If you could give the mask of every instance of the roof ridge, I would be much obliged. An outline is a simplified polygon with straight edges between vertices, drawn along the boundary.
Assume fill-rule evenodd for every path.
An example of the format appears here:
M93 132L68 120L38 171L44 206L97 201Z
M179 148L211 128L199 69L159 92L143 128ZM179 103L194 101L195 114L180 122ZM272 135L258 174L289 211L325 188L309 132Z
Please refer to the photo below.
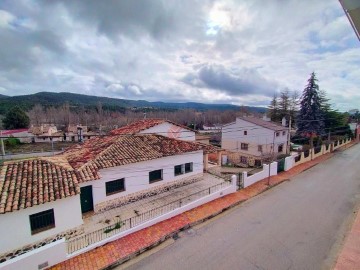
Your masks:
M110 135L108 136L118 137L115 142L111 144L111 145L107 147L102 151L97 154L93 159L91 159L80 166L79 168L75 169L75 171L78 171L83 170L83 169L91 164L94 164L100 157L104 155L104 153L108 152L109 151L116 146L116 144L120 142L124 137L128 137L130 135L128 134L122 134L120 135ZM134 136L133 134L132 136Z

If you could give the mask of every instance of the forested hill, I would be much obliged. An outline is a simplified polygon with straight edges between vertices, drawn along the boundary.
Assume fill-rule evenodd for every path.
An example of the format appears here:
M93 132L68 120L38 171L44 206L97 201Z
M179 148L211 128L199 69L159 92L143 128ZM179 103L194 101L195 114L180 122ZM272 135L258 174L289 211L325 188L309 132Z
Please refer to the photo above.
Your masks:
M27 111L31 109L34 105L39 104L45 107L53 106L57 107L62 105L67 102L68 102L71 108L78 107L93 108L97 106L100 102L104 110L117 111L123 111L127 108L147 108L170 109L186 109L184 108L199 110L237 110L241 107L228 104L208 104L191 102L179 103L157 102L150 102L143 100L132 100L112 98L92 96L65 92L56 93L50 92L40 92L38 93L29 95L13 96L14 97L0 95L0 114L4 114L8 109L16 105ZM258 112L265 112L266 109L261 107L246 107L249 111Z

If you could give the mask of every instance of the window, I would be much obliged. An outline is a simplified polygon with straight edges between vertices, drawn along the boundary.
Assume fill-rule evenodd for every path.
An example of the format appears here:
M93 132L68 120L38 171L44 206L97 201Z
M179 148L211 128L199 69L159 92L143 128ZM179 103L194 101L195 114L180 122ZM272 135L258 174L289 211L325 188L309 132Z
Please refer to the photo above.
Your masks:
M182 165L177 165L175 166L174 167L174 174L175 176L183 174L182 167Z
M241 143L241 150L248 150L248 144L244 143Z
M149 172L149 182L150 184L155 182L163 180L162 179L162 169L158 170L157 170Z
M185 163L185 173L188 173L193 171L193 163L192 162L190 163Z
M50 208L50 210L43 211L29 216L30 220L31 234L33 235L40 232L54 228L55 226L54 210Z
M262 145L258 145L258 152L262 152Z
M240 157L240 162L244 164L247 164L247 157L243 156Z
M285 136L286 135L286 131L283 131L282 135Z
M244 131L244 135L247 135L247 131Z
M276 132L276 137L277 137L281 134L279 132Z
M255 164L255 167L261 167L261 160L256 159L255 162L254 166Z
M278 150L279 154L281 152L283 152L283 145L282 144L278 146Z
M125 191L125 179L123 178L121 179L110 181L105 183L106 191L106 196L108 196L117 193Z

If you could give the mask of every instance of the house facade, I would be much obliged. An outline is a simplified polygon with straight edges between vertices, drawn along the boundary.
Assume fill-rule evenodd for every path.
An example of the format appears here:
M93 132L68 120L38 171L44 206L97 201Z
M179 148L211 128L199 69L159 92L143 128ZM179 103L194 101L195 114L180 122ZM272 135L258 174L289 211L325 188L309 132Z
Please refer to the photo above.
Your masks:
M12 137L17 138L21 141L19 142L26 143L31 141L31 140L30 136L32 135L27 128L26 129L22 129L6 130L1 130L1 135L2 137L6 137L10 138Z
M81 145L75 145L59 155L5 163L0 172L0 228L3 232L0 254L46 239L59 235L64 236L83 223L83 213L105 211L142 196L146 192L179 184L183 179L203 172L204 164L204 154L215 151L215 147L202 145L197 143L173 139L159 135L140 135L115 135L95 138L86 141Z
M221 144L222 148L232 152L237 152L256 157L260 157L272 154L285 154L289 145L289 139L288 128L259 118L251 117L237 117L235 122L224 125L222 129L222 135Z

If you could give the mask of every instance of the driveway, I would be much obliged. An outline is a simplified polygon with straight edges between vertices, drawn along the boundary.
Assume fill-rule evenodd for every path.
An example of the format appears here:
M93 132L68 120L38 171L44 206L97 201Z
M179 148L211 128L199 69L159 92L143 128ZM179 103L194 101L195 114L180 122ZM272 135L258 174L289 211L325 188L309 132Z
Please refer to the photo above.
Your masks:
M340 242L346 232L347 226L353 215L356 205L360 200L360 169L358 162L360 155L360 144L340 153L334 157L306 171L287 182L257 197L234 209L227 214L197 229L191 229L181 234L179 239L169 246L128 267L127 269L236 269L330 269L336 257Z

